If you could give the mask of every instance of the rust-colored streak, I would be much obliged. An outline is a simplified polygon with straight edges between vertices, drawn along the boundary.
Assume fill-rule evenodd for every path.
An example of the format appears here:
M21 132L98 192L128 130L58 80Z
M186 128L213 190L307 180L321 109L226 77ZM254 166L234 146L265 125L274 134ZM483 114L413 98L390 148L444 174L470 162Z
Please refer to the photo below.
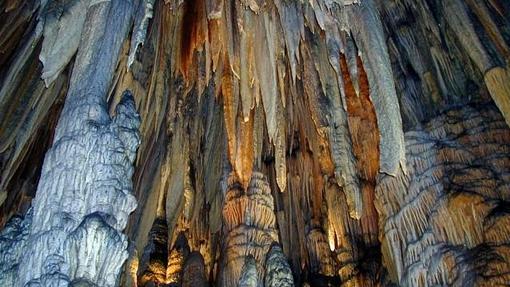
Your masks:
M379 133L377 125L377 120L374 107L369 97L369 85L367 76L360 58L357 58L359 74L359 95L357 95L353 86L348 70L346 59L342 54L341 63L342 73L345 85L345 90L348 114L348 121L352 139L353 147L353 151L357 160L357 166L359 170L361 178L374 183L379 169Z
M205 5L204 0L190 0L184 2L181 31L180 56L181 71L185 77L188 75L188 70L192 62L194 51L204 44L207 35Z
M219 19L213 19L208 21L208 27L207 25L208 33L208 38L210 47L210 51L213 71L215 71L222 60L221 55L224 50L224 27L223 22Z
M320 225L320 219L322 215L322 211L324 183L324 175L333 176L333 166L327 145L327 141L321 136L317 130L316 126L312 120L312 113L307 101L304 97L298 96L294 96L294 100L288 102L291 104L287 107L297 112L291 114L291 121L289 125L293 134L292 146L293 146L287 161L289 177L289 183L288 190L293 193L291 202L292 210L300 211L295 214L298 227L304 226L309 219L315 225ZM306 257L306 249L305 242L299 242L303 251L302 258Z
M227 137L228 149L228 158L239 180L244 188L247 188L252 174L254 155L253 140L254 118L254 110L251 110L250 115L247 121L243 120L239 107L239 92L238 83L234 78L234 76L230 69L228 57L225 55L223 76L222 79L222 86L223 110Z
M359 74L359 95L356 93L351 80L345 56L341 55L341 64L342 74L345 85L345 90L348 114L348 122L353 148L353 152L356 159L356 165L362 186L364 210L361 219L361 223L364 237L370 241L377 240L376 236L378 227L377 224L377 214L374 204L374 192L379 166L379 132L377 124L377 120L374 107L370 99L368 78L363 66L361 59L357 57L357 63Z

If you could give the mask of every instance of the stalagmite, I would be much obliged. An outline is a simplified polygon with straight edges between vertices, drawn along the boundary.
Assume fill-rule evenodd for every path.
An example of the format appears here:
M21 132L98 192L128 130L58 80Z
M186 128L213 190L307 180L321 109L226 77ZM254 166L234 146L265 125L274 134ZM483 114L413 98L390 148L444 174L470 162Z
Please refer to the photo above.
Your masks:
M155 280L155 282L160 283L170 283L177 284L181 282L182 276L184 272L183 268L189 254L189 247L185 235L180 232L171 251L168 255L168 261L167 268L165 274L165 280Z
M27 247L27 241L29 234L29 229L32 217L29 212L25 217L26 218L13 217L5 226L0 235L0 247L2 251L0 257L0 261L2 264L0 279L0 283L6 286L15 286L18 279L18 269L19 269L24 251Z
M285 257L281 249L278 245L273 245L267 255L265 264L266 268L266 273L264 279L264 286L279 287L289 287L294 286L293 278L292 273Z
M186 260L182 272L182 287L203 287L207 286L207 281L206 277L204 264L204 260L201 255L197 252L190 254Z
M253 256L249 256L245 258L245 261L242 267L241 274L239 281L235 284L236 286L245 287L256 287L260 285L259 281L259 277L256 262Z
M166 224L166 220L159 218L154 221L154 223L150 233L150 241L152 244L147 246L141 258L141 262L138 263L138 267L136 271L141 274L140 279L136 280L138 284L143 285L150 281L165 282L167 281L167 268L169 259L167 241L168 243L168 230ZM172 252L174 252L173 248Z
M224 269L221 269L219 286L259 286L263 280L267 267L276 268L271 260L265 261L266 256L270 251L273 243L278 241L276 230L276 221L273 200L269 186L264 176L254 171L248 188L245 192L233 174L230 178L228 190L225 197L225 202L223 210L223 217L225 237L223 249L223 262ZM285 265L279 268L285 269ZM266 276L275 276L270 274Z

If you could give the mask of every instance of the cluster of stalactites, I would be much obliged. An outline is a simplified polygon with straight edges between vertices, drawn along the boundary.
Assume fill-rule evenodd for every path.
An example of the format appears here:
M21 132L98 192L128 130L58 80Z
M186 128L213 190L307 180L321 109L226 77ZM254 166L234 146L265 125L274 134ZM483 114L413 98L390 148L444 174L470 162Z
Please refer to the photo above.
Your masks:
M467 85L485 85L489 93L508 123L510 123L510 96L508 63L510 58L508 23L508 5L503 1L446 0L437 2L401 0L402 1L380 1L379 9L385 24L391 54L394 61L393 70L402 105L402 115L407 122L407 129L428 120L446 105L465 103L473 96L473 88L466 88Z
M245 189L248 185L254 165L261 161L262 141L259 137L267 135L269 143L273 145L277 185L280 191L287 191L289 140L296 127L288 125L293 112L289 109L297 97L305 97L310 105L311 118L318 133L327 138L335 167L336 181L347 195L352 218L361 218L362 206L361 191L347 125L345 84L340 61L343 54L347 59L347 66L355 91L359 93L357 58L362 54L362 63L367 73L370 86L370 98L376 111L381 159L380 171L390 174L397 174L404 161L402 126L386 43L376 5L373 0L359 1L245 1L199 0L182 2L143 0L138 6L126 65L132 66L145 40L149 20L156 14L163 18L164 34L174 33L166 38L173 42L171 54L171 73L183 78L185 87L195 87L198 101L212 82L215 96L221 100L227 140L227 156L234 172ZM77 40L69 39L67 45L55 45L55 39L69 38L84 27L79 21L70 23L72 18L81 19L89 8L79 0L69 8L70 12L77 10L76 15L63 14L55 19L48 16L41 59L53 59L50 54L72 55L78 46ZM52 80L72 57L65 56L45 64L45 79Z
M434 18L432 8L441 12L459 47L465 51L483 77L490 94L507 120L510 112L510 92L507 83L510 77L505 65L509 58L510 50L492 11L505 12L496 1L486 2L447 0L433 7L424 0L414 4L407 1L357 1L353 0L279 1L242 1L226 2L221 0L169 1L142 0L133 2L135 19L127 63L128 68L133 64L140 46L144 44L150 20L155 13L154 7L171 10L178 23L171 29L176 49L173 53L172 72L182 74L188 86L197 85L199 98L212 79L216 84L215 93L223 99L228 148L227 156L243 187L248 186L254 162L260 160L260 147L253 144L264 128L274 148L278 188L282 191L287 189L287 147L291 127L287 125L286 109L298 92L297 81L315 87L325 95L330 104L322 106L318 103L318 114L312 116L319 131L328 134L335 167L336 180L347 195L352 217L359 218L362 212L361 188L355 171L346 123L345 89L347 85L341 75L340 57L345 54L354 87L358 91L358 68L354 63L360 54L370 87L370 97L375 109L380 139L380 171L395 176L406 166L399 104L395 84L400 92L405 89L411 93L414 88L395 81L389 56L396 43L407 55L427 91L435 98L452 92L459 81L441 45L432 45L429 52L423 53L421 46L442 41L440 26ZM63 3L55 1L42 1L39 25L31 37L33 42L44 36L39 57L44 66L42 76L48 86L55 81L84 43L79 44L87 14L93 12L101 1L81 0ZM411 120L424 119L419 115L420 100L402 96L404 115L408 109ZM399 26L406 21L398 21L408 10L421 21L422 31L410 31ZM381 15L397 37L388 44L382 26ZM310 78L306 71L306 54L309 50L312 56L311 61L318 74ZM415 35L431 30L429 43L421 43ZM325 35L311 41L308 33ZM485 30L486 36L480 36L479 27ZM493 52L498 54L499 61L490 56ZM258 114L257 107L262 107L263 115ZM206 59L198 61L197 54Z

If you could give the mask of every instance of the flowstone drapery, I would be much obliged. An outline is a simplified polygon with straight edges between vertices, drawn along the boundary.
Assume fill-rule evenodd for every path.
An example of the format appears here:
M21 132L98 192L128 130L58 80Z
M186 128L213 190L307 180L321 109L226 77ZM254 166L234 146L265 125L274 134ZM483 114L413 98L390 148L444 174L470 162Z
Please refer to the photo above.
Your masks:
M51 60L66 60L65 52L62 59L50 54L78 48L77 41L81 44L75 60L65 104L56 128L53 144L46 154L36 195L32 203L32 210L21 223L15 221L8 224L13 231L7 233L11 240L18 240L1 247L2 255L2 266L9 266L2 275L0 286L64 286L82 284L89 286L116 286L122 265L128 256L127 248L128 240L122 232L128 222L128 216L136 207L136 199L132 194L132 183L133 165L140 140L138 129L141 121L136 111L133 95L129 92L125 93L115 109L115 115L110 119L106 105L106 97L124 37L127 33L132 7L129 1L93 1L86 5L84 0L71 4L59 21L54 18L51 3L47 11L44 42L42 53L46 54L43 62L47 71L42 73L45 80L52 81L58 72L51 76L44 76L59 68L46 68L54 65L64 67L67 63L55 64ZM60 26L60 33L52 37L55 26ZM76 38L81 31L81 39L67 39L71 36ZM59 48L67 43L71 47ZM14 236L8 233L19 233Z

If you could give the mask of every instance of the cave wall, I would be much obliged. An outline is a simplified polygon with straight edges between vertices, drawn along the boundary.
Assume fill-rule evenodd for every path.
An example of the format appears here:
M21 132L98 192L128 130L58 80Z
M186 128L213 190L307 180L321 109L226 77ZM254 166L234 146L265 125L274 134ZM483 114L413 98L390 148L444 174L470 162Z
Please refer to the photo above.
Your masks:
M258 1L188 0L32 1L8 0L0 2L0 222L0 283L6 286L24 286L28 282L48 287L51 283L135 286L307 286L498 286L510 282L510 233L508 229L510 190L510 69L510 4L503 0L366 0ZM98 265L87 264L99 250L117 250L114 262L101 252ZM78 251L86 236L107 238Z

